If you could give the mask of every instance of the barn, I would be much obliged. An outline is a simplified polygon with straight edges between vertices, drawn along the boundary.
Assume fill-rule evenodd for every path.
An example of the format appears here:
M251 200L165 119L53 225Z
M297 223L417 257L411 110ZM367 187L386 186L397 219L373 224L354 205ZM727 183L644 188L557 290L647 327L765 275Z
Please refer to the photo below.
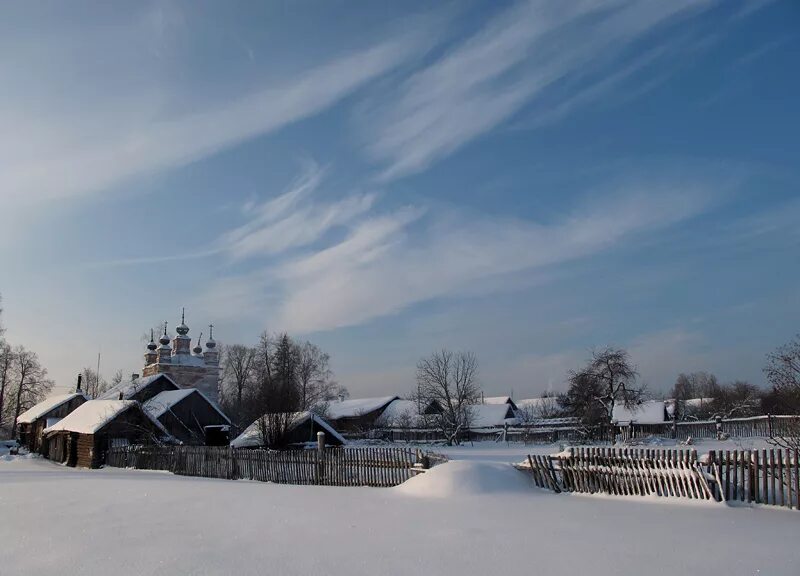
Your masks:
M184 444L195 445L228 445L229 440L228 433L231 423L227 416L199 390L191 388L189 389L165 390L146 401L143 405L144 410L153 418L159 421L166 430L175 438Z
M42 433L44 429L65 417L89 399L81 392L52 396L37 404L21 414L17 419L18 429L18 441L20 445L26 447L31 453L39 450L42 440Z
M293 413L291 423L289 427L288 444L304 444L308 442L316 442L317 432L325 432L325 445L338 446L345 444L345 440L326 420L310 411ZM252 424L239 436L230 445L235 448L265 448L259 428L258 421Z
M67 416L44 430L44 446L45 454L49 459L72 466L91 468L99 467L104 461L105 453L109 447L133 444L145 444L160 440L167 439L169 435L162 425L143 410L138 402L131 400L91 400L84 403Z

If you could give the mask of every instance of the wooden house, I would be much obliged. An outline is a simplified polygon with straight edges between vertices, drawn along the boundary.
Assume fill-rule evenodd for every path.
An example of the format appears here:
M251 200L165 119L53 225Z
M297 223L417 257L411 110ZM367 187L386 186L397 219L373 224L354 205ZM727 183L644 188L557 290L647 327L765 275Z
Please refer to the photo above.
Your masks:
M192 445L228 445L229 441L228 433L230 429L231 423L227 416L212 402L197 389L191 389L165 390L146 401L143 405L144 410L153 418L158 420L173 437L182 443Z
M304 444L310 442L316 442L316 433L321 431L325 433L325 444L331 446L342 446L346 440L322 417L312 412L305 411L292 414L288 432L287 444L292 445ZM239 436L230 443L233 448L269 448L264 444L258 421L252 424Z
M43 430L69 414L89 399L81 392L52 396L37 404L21 414L17 418L18 430L18 443L32 452L38 451L41 445Z
M375 428L377 419L392 402L399 399L398 395L368 398L352 399L329 403L324 412L326 418L339 432L361 432Z
M168 439L169 435L160 422L149 415L138 402L131 400L92 400L84 403L67 416L44 430L44 454L52 460L72 466L95 468L102 464L108 447L132 444L146 444L158 440Z

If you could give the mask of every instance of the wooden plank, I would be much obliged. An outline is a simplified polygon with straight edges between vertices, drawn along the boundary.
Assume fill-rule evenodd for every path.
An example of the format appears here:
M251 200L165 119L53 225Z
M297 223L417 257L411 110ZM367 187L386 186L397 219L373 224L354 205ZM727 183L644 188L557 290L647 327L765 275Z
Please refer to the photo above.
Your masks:
M778 479L779 487L780 505L784 507L786 503L785 499L784 482L783 450L779 449L777 453L778 461Z
M770 482L770 486L771 498L769 503L773 504L773 505L777 503L776 473L776 463L775 452L774 448L769 450L769 464Z

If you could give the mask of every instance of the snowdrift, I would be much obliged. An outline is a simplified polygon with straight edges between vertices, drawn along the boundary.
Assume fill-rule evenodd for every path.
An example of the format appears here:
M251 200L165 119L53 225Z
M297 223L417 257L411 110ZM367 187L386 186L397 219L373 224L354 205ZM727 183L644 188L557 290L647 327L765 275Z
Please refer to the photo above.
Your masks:
M527 492L529 497L534 485L528 477L508 464L486 462L452 461L434 467L396 487L395 491L411 496L441 498L487 494Z

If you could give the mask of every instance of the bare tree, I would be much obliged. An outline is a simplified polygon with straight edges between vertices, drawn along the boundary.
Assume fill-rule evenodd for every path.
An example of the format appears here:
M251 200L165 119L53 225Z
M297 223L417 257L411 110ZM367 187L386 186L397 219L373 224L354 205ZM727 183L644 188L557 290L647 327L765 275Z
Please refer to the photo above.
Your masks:
M228 415L232 417L235 424L240 428L246 423L245 402L248 387L252 384L253 373L256 356L256 349L242 345L236 344L224 347L222 366L222 405Z
M557 395L553 393L545 393L541 398L537 398L535 402L518 404L517 416L520 421L524 423L532 423L540 420L544 420L556 418L563 416L563 410L559 404Z
M442 350L418 361L416 376L420 398L427 404L436 401L443 411L436 419L438 426L447 439L448 445L458 444L461 433L468 429L474 418L474 410L472 406L478 402L481 392L477 380L478 365L476 356L471 352L452 352L448 350Z
M719 394L720 386L715 376L706 372L700 371L687 374L680 373L672 389L671 395L675 402L675 417L679 420L693 419L710 417L709 406L704 403L697 405L690 401L698 399L710 399Z
M641 403L644 395L644 387L639 385L637 381L638 374L634 366L630 363L627 351L609 347L600 351L594 351L586 366L580 370L570 372L569 381L569 388L566 394L561 397L560 404L574 416L579 417L584 424L593 425L601 423L612 425L615 406L620 404L628 408L632 408Z
M6 408L6 396L10 389L11 383L13 358L13 351L10 345L5 342L4 340L0 339L0 429L5 422Z
M110 383L110 387L115 387L121 384L124 378L123 371L119 368L113 375Z
M794 340L767 355L767 362L764 372L772 388L765 401L770 412L777 412L789 415L800 415L800 334ZM775 435L769 440L774 444L783 447L800 450L800 419L789 420L786 429Z
M300 389L300 404L301 410L309 410L318 405L333 399L330 394L334 391L335 384L332 380L332 372L329 366L330 356L309 341L297 346L297 378Z
M17 421L20 413L45 398L53 386L53 382L47 378L47 371L40 363L37 354L21 346L15 348L13 355L12 372L14 383L14 389L15 401L13 422L11 436L16 437Z
M97 372L93 368L85 367L82 372L83 374L83 387L85 394L91 398L97 398L108 390L109 386L107 381Z

